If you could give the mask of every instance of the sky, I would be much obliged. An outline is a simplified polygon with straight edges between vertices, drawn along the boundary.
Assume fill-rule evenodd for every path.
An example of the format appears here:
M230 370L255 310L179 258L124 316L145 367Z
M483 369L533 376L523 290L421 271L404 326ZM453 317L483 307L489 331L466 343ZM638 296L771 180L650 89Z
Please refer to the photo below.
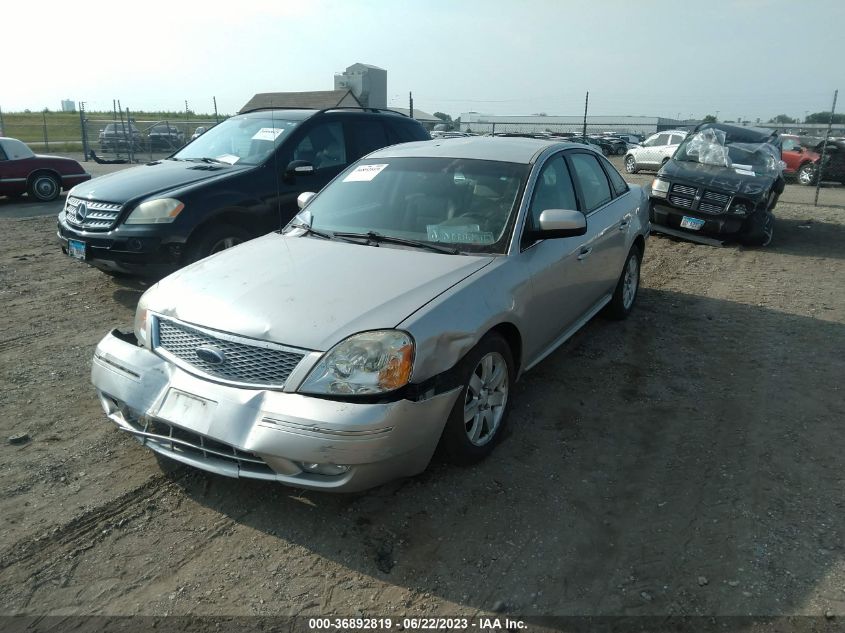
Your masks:
M779 113L803 118L807 112L830 111L834 90L845 88L845 0L430 0L244 0L236 2L157 0L129 4L104 0L24 2L13 0L0 13L4 26L3 63L0 72L0 107L4 112L61 108L61 99L85 101L89 110L111 110L113 98L132 110L184 111L186 99L192 112L213 113L213 96L221 113L233 114L256 92L333 90L333 76L357 61L387 69L389 106L408 107L408 93L413 91L415 108L457 116L462 113L582 115L585 92L590 91L590 114L699 118L711 113L723 120L768 120ZM836 112L845 112L844 93Z

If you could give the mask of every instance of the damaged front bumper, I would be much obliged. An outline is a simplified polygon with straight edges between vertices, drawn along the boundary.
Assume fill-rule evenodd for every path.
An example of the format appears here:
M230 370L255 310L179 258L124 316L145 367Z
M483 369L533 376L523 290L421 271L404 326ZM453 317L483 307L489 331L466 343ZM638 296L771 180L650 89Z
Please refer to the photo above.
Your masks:
M333 400L271 390L249 389L220 384L194 376L133 342L130 337L113 330L98 344L92 364L92 380L107 416L122 430L135 436L143 445L168 458L225 476L270 480L298 487L334 491L359 491L397 478L421 473L429 463L460 388L422 398L380 403L361 403Z

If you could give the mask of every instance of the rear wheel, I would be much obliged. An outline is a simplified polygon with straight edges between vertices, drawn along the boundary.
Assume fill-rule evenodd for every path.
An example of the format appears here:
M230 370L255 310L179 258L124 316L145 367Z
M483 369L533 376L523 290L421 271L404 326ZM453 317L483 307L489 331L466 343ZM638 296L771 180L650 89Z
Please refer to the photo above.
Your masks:
M634 174L638 172L638 167L634 156L629 154L626 157L624 162L626 171L627 173Z
M625 319L632 310L638 294L641 262L643 254L639 246L635 244L630 250L612 298L607 308L607 313L611 318L619 320Z
M806 186L814 185L816 180L816 169L814 164L810 163L806 163L800 167L797 173L796 177L799 184Z
M487 456L501 438L506 419L510 388L515 373L511 350L504 338L496 332L490 332L467 355L461 362L463 370L463 388L446 423L441 440L441 447L449 461L463 465L475 463Z
M55 175L44 172L33 175L30 180L28 192L30 196L41 202L48 202L56 199L61 191L61 186L58 179Z

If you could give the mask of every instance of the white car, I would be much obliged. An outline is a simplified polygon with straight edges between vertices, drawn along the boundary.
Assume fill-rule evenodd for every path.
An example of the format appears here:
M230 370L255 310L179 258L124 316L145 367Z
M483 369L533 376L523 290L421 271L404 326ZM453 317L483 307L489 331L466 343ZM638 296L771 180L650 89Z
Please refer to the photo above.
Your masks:
M669 130L656 133L645 140L642 144L627 151L624 161L626 172L633 174L642 169L657 170L671 158L677 148L687 136L687 132L683 130Z

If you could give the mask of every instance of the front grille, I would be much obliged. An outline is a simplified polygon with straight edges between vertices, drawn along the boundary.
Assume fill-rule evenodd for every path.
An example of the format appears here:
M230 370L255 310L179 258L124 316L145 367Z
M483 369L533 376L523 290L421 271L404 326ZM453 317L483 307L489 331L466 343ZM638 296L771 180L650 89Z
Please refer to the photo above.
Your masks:
M237 466L241 475L258 478L275 479L275 473L262 458L252 453L238 449L233 446L154 418L147 417L135 418L123 418L137 431L136 436L146 445L153 445L160 450L177 455L186 455L202 461L211 461L218 460Z
M676 206L688 208L692 207L692 199L676 196L670 195L669 198L670 203Z
M156 318L155 350L189 371L202 373L210 377L244 386L281 388L290 374L305 355L286 349L276 344L248 339L198 328L162 318ZM197 349L204 346L212 346L218 353L223 362L211 363L197 355Z
M699 206L699 210L704 213L715 214L722 213L724 210L724 206L720 206L707 203L702 201Z
M123 207L118 204L100 201L84 200L72 196L67 198L65 209L67 222L72 225L89 230L108 230L113 227ZM84 210L80 210L80 204L84 204Z
M684 195L695 196L697 189L694 187L678 184L672 184L672 192Z

